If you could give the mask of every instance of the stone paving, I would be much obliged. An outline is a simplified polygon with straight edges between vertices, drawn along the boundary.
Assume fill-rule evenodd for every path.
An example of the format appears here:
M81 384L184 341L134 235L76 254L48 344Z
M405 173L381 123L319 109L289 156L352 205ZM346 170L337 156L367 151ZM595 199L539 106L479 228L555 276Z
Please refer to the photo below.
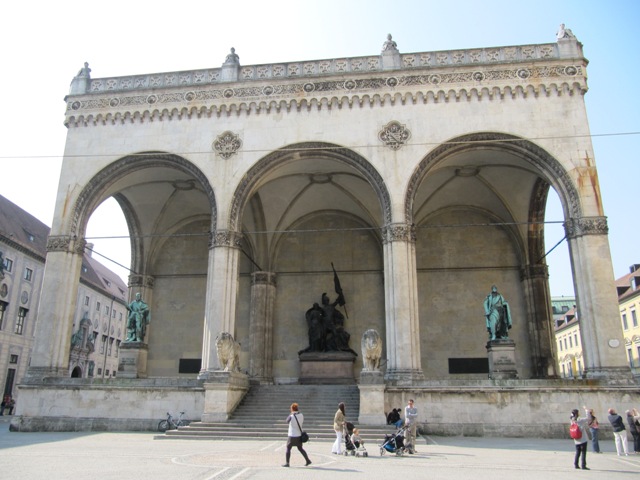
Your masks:
M0 476L3 480L114 479L230 480L253 479L277 480L302 477L312 479L357 478L370 480L403 478L454 479L473 476L474 480L505 479L543 479L592 478L621 479L640 472L640 455L616 456L613 441L600 442L605 453L598 455L589 452L586 459L591 471L573 469L574 446L571 440L447 437L419 438L417 454L398 457L387 454L381 456L377 445L367 444L368 458L331 455L331 441L312 441L305 445L313 464L305 468L303 458L295 449L292 453L291 468L283 468L285 440L231 440L227 441L170 439L151 433L13 433L8 431L7 417L0 417Z

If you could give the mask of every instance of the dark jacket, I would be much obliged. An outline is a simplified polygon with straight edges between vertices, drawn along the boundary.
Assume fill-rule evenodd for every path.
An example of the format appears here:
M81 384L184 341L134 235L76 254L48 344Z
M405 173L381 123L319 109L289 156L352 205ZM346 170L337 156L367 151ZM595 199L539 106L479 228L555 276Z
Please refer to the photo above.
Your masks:
M635 419L634 419L633 415L627 415L627 421L629 426L629 430L632 435L640 433L638 428L635 423Z
M614 432L620 432L626 430L623 420L621 416L617 414L611 414L607 416L613 428Z

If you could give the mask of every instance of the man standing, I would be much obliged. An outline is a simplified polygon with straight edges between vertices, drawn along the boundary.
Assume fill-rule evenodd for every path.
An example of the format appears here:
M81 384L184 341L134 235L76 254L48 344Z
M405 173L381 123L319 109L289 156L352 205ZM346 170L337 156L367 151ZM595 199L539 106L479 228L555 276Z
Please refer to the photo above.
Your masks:
M416 452L415 445L416 440L417 418L417 409L414 405L414 400L409 398L408 404L405 408L405 424L406 428L405 439L405 448L409 454L413 454Z
M488 294L484 302L484 310L486 322L486 327L489 333L489 340L492 341L499 339L508 339L508 331L512 325L509 306L503 296L499 293L496 285L492 285L490 294Z
M608 418L613 428L615 443L617 454L619 457L623 451L626 456L629 456L628 449L627 438L626 431L622 417L616 413L615 409L611 408L607 411L609 412Z
M148 305L141 299L141 294L136 292L135 300L131 302L127 308L129 312L127 327L127 331L128 333L125 342L144 342L146 327L150 322L150 310Z

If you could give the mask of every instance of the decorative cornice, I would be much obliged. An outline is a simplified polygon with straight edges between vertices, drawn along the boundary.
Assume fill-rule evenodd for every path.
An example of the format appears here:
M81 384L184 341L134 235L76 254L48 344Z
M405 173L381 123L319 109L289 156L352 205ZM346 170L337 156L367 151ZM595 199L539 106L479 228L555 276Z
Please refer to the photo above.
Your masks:
M395 242L406 242L415 243L416 239L416 232L415 225L411 224L396 223L388 225L382 228L382 240L384 244Z
M126 83L135 77L92 80L92 91L84 95L67 96L67 126L95 124L110 124L128 121L138 121L220 116L243 112L268 113L272 111L373 106L388 103L427 103L485 99L572 94L584 94L587 90L584 65L576 64L549 64L550 57L536 58L545 61L545 65L523 65L505 64L495 65L463 63L434 63L433 67L423 63L388 72L370 71L347 71L351 78L344 79L345 72L340 72L340 78L332 79L317 78L334 72L308 73L305 78L279 76L275 77L262 76L217 86L204 81L195 84L197 88L186 81L168 84L156 84L143 77L132 83ZM120 87L98 88L100 82L116 82ZM157 89L150 94L149 88Z
M607 217L601 216L595 217L588 217L572 218L564 223L565 233L568 239L573 239L585 235L608 235L608 230Z
M211 232L209 242L209 248L222 247L227 247L240 248L241 242L243 238L242 234L238 232L227 230L218 230L215 232Z

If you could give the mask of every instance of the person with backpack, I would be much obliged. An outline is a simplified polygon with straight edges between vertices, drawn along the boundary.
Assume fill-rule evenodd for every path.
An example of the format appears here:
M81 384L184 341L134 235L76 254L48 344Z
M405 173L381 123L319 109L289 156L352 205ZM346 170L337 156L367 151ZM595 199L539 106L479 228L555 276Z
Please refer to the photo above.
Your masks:
M588 423L588 419L579 417L579 409L573 409L570 418L571 423L569 429L571 438L574 440L575 447L574 466L577 469L582 468L584 470L589 470L586 464L586 460L588 439L587 431ZM579 465L581 458L581 467Z
M628 451L628 447L626 429L622 417L616 413L615 409L609 407L608 412L609 413L608 418L613 428L616 450L618 456L622 456L622 450L627 457L629 455Z

